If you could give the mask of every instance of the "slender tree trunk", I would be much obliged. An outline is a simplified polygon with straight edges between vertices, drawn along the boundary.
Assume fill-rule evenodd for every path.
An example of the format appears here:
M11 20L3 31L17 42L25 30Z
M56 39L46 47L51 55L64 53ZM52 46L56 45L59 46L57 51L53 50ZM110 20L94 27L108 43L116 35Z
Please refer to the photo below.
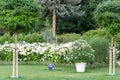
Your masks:
M113 48L112 50L113 44L113 37L112 37L110 45L109 58L109 75L112 75L113 72L112 68L113 70L113 68L112 64L113 66L113 61L112 63L113 59L112 57L113 55L112 54L113 50L112 52Z
M113 46L114 44L113 49L113 74L115 74L115 68L116 56L116 41L114 40Z
M53 13L52 26L52 30L54 38L56 35L56 12L55 5L54 3Z
M13 49L13 65L12 78L18 78L18 53L17 40L18 34L17 33L13 34L15 35L15 45Z
M116 58L115 57L116 53L115 55L116 51L116 42L114 38L114 36L112 36L110 47L109 56L109 75L114 75L115 73L115 60Z

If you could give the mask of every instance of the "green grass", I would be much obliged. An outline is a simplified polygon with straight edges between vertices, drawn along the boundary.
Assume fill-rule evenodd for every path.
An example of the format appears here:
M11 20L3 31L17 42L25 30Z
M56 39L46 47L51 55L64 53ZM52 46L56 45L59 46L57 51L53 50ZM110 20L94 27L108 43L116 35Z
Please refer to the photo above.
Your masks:
M109 76L108 74L108 70L107 66L106 68L102 67L104 68L87 68L86 72L84 73L78 73L76 72L74 67L58 67L56 66L54 71L52 71L48 70L47 65L19 65L19 78L15 79L10 78L10 77L12 74L12 65L0 65L0 80L120 80L120 69L118 66L116 70L116 75L112 76Z

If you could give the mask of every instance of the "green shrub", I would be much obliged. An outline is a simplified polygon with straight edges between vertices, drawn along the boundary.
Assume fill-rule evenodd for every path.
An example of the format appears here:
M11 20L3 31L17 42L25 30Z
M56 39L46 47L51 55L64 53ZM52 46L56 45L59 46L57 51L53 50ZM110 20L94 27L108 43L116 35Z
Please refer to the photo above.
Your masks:
M11 42L12 37L11 37L9 33L6 33L2 36L0 36L0 44L2 44L6 42L6 41Z
M95 54L96 61L95 59L96 63L93 63L98 65L99 63L100 66L104 64L101 63L107 64L105 63L108 63L108 59L109 55L108 56L109 50L109 43L111 39L111 35L107 32L106 33L105 29L99 29L95 30L91 30L83 34L82 37L83 39L87 40L95 51L94 55Z
M117 49L119 49L120 51L120 34L119 32L116 36L116 37Z
M5 57L6 55L5 60L8 61L12 61L13 59L13 53L11 52L6 52L6 53Z
M0 51L0 61L12 61L12 52L2 51Z
M94 55L94 51L90 45L84 40L79 39L79 40L74 41L74 44L73 44L71 49L72 51L70 55L71 55L72 58L73 56L73 61L76 62L86 62L90 63L94 61L95 57Z
M53 42L55 39L52 33L52 30L51 29L47 29L42 33L43 37L43 40L46 42Z
M22 34L18 34L18 41L25 41L30 43L35 42L43 42L43 39L42 34L37 33L33 33L29 34L31 33L27 34L21 33ZM12 36L11 37L10 33L6 33L2 36L0 36L0 44L2 44L6 42L7 41L10 43L14 42L14 35Z
M65 33L67 34L62 34L57 36L57 42L59 43L63 43L72 42L76 40L81 38L80 34L72 33Z
M91 30L83 34L82 37L83 39L88 40L94 37L100 37L108 39L110 39L110 34L108 33L103 29L98 29L96 30Z
M120 33L119 33L114 37L116 37L116 41L117 53L117 59L120 59Z
M109 41L107 39L100 37L96 37L92 38L88 41L89 43L95 51L94 53L95 55L95 63L100 63L100 64L104 63L108 63L109 51Z
M42 34L34 33L30 34L24 35L24 39L23 37L22 42L23 40L30 43L35 42L43 42Z
M4 51L0 51L0 60L3 61L4 61L6 57L4 53Z

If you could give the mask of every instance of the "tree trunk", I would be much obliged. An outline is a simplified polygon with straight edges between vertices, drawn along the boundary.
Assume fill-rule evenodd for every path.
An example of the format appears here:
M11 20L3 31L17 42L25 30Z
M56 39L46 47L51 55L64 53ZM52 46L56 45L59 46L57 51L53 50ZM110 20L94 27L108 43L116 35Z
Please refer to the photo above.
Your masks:
M12 76L10 77L14 78L18 78L18 53L17 40L18 34L17 33L13 34L15 35L15 45L13 49L13 67Z
M113 71L113 65L112 67L113 63L112 61L113 61L112 55L113 56L112 54L113 50L112 52L113 48L112 50L113 44L113 37L112 37L110 45L109 58L109 75L112 75Z
M56 35L56 12L55 5L54 3L53 13L52 26L52 30L54 38Z
M115 57L116 53L115 55L116 51L116 42L114 38L114 36L112 36L110 47L109 56L109 75L114 75L115 73Z
M115 69L116 57L116 41L114 39L114 43L112 44L114 44L113 49L113 74L115 74Z

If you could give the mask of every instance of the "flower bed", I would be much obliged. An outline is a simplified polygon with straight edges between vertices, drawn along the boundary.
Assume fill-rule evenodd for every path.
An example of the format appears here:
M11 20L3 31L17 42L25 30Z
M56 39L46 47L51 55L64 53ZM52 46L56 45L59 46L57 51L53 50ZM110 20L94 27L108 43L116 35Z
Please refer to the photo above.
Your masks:
M74 48L75 48L74 43L75 45L76 41L63 44L58 44L42 43L36 43L38 42L31 43L31 44L24 41L20 42L16 45L18 45L19 61L34 61L45 62L47 61L57 63L72 63L75 61L73 60L74 58L73 54L70 53L72 53ZM14 43L10 43L6 42L4 43L6 44L0 45L0 53L1 51L0 55L2 54L6 57L2 60L12 60L12 50L14 46ZM90 46L86 45L87 43L84 45L80 46L77 47L85 47L85 45L89 47L91 48Z

